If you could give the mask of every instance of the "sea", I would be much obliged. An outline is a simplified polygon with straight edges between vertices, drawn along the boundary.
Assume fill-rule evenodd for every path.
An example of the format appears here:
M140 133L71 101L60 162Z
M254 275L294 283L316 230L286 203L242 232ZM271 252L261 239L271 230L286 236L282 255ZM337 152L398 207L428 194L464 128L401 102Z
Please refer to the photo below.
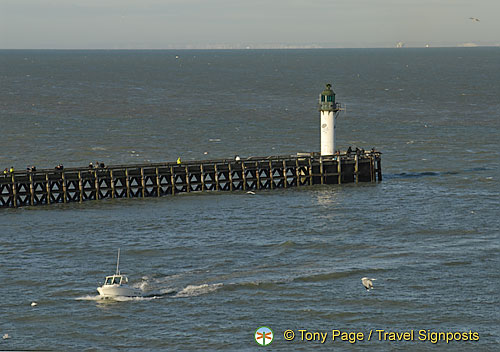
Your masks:
M375 148L382 152L382 182L315 186L254 192L211 192L146 199L119 199L0 210L0 350L95 351L421 351L496 351L500 342L500 83L500 47L471 48L332 49L288 50L162 50L145 51L98 50L0 50L0 169L51 168L61 163L66 167L84 166L96 161L109 165L223 158L280 155L319 151L320 128L317 97L329 82L345 109L337 119L337 148ZM102 300L95 289L116 269L117 249L121 249L120 270L143 295L138 297ZM361 282L361 277L373 278L373 290L366 291ZM272 332L265 341L258 337L263 326Z

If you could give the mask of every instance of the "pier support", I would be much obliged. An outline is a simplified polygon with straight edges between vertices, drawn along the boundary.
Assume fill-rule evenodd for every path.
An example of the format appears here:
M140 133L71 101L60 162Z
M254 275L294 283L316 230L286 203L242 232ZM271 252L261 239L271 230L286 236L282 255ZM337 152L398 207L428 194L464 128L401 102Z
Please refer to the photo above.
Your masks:
M182 166L172 163L165 163L119 166L109 166L105 169L65 168L63 172L56 172L52 169L33 172L16 172L0 178L0 208L17 207L29 205L35 206L45 204L81 202L94 199L116 198L155 197L174 195L178 193L216 191L244 191L273 189L354 182L374 182L382 180L381 158L379 152L370 152L351 156L345 153L333 156L321 156L317 154L293 156L255 157L237 160L228 159L183 162Z
M381 161L380 157L377 157L376 162L377 160L378 165L377 167L378 181L382 181L382 174Z

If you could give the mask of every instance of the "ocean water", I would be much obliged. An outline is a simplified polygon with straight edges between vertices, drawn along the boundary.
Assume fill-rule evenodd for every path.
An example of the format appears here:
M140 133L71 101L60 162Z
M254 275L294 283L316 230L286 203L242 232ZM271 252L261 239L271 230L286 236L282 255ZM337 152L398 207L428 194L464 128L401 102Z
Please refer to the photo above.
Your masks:
M0 168L52 167L56 165L81 166L97 160L110 164L204 159L221 157L288 154L319 150L319 119L316 99L326 83L332 83L338 99L348 108L337 120L337 144L342 150L350 146L382 151L383 182L378 183L319 186L258 192L254 196L242 192L193 194L155 199L115 200L0 210L0 336L0 350L24 349L68 351L243 350L416 350L492 351L498 348L500 331L500 213L499 208L500 48L430 48L422 49L247 50L232 51L0 51ZM95 288L115 269L117 248L121 248L121 270L146 297L101 301ZM477 332L479 341L418 341L419 332ZM377 330L393 332L415 331L414 341L380 341ZM273 344L261 348L254 339L255 330L266 325L274 331ZM332 330L365 334L363 340L355 343L332 338ZM302 340L300 330L329 333L326 342ZM364 290L360 278L375 277L373 291ZM293 341L284 340L284 331L291 329L296 335Z

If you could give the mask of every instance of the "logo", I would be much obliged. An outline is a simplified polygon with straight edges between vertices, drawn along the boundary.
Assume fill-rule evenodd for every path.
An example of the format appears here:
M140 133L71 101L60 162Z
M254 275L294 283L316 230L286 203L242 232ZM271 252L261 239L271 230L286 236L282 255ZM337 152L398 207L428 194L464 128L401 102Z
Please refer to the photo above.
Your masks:
M265 346L271 344L273 340L274 336L273 332L269 327L263 326L262 326L255 331L255 339L258 344L262 346Z

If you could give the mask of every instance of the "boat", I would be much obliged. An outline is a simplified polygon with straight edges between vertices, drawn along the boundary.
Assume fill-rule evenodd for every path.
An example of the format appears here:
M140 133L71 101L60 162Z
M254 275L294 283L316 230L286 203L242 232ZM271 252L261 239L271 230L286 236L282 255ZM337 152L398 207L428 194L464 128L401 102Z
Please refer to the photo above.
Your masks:
M97 288L97 290L101 296L105 298L120 297L131 297L142 296L141 291L132 287L128 285L128 276L120 274L119 267L120 249L118 249L118 253L116 271L115 275L106 276L105 281L103 285Z

